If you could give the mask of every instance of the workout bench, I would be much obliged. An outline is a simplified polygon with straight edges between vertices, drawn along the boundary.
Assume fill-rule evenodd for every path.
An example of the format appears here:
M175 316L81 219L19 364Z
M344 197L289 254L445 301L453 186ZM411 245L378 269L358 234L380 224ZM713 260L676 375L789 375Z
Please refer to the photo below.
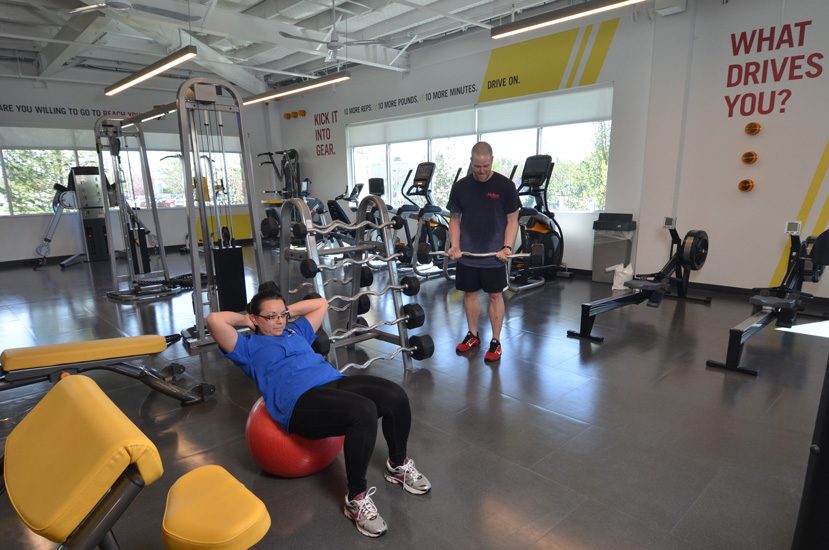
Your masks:
M29 529L68 550L117 550L118 544L112 531L115 524L144 487L158 480L163 475L163 466L157 448L106 395L92 379L82 375L66 376L58 381L8 436L0 463L3 472L0 493L5 489L14 510ZM177 480L169 490L161 531L165 546L172 550L241 550L255 545L270 529L270 517L263 502L220 466L208 465L192 470ZM147 542L142 547L158 546Z
M696 297L688 295L690 272L701 269L707 257L708 249L708 237L706 232L701 230L692 230L681 240L677 231L672 225L667 225L671 238L671 256L667 263L657 273L637 275L632 279L623 283L632 291L620 296L613 296L582 304L580 331L567 330L567 337L585 339L599 344L605 339L591 334L596 315L626 306L638 304L647 301L648 307L659 307L663 298L669 293L672 284L676 287L677 297L687 300L710 304L710 297Z
M171 383L176 376L184 372L184 366L173 362L165 368L163 373L151 368L125 362L151 356L164 351L167 347L178 340L181 336L142 335L144 336L125 337L6 349L0 356L0 391L45 381L56 382L62 373L78 374L92 370L107 370L138 380L159 392L179 400L183 406L202 402L206 396L215 392L214 385L203 383L186 390Z

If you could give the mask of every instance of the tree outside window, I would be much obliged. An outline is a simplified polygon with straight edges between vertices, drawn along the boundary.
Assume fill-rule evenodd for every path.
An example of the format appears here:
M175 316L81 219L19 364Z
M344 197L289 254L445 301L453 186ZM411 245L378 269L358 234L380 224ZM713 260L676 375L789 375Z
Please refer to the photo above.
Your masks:
M463 178L466 174L470 163L471 150L477 141L477 137L472 135L438 138L431 140L431 157L436 166L432 189L433 196L436 204L442 207L446 206L452 186L459 169L461 170L459 177Z
M55 194L54 184L66 185L69 168L75 164L74 151L27 149L9 149L3 151L4 163L10 191L12 195L11 200L15 213L47 213L52 212L52 201Z

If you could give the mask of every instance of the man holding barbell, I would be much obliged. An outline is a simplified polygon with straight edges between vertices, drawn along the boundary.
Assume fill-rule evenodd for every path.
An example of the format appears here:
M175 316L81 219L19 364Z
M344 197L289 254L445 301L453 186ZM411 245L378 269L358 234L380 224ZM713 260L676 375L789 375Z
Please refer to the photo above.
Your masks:
M518 215L521 204L515 185L506 177L492 170L493 154L491 146L485 142L478 142L472 149L471 156L472 174L461 179L453 185L447 206L451 214L449 229L450 247L447 252L449 258L457 261L455 285L457 289L465 292L464 303L469 332L456 347L457 353L465 353L479 346L478 323L480 312L478 293L481 289L489 295L488 313L492 330L492 339L484 358L488 362L498 362L501 357L500 336L505 310L502 292L508 287L507 266L518 229ZM494 253L483 257L465 256L464 252L476 254Z

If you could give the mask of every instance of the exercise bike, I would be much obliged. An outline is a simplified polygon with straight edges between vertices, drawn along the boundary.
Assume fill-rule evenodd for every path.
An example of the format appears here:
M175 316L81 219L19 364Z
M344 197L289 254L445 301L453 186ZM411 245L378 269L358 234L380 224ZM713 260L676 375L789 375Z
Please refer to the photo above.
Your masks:
M613 296L582 304L581 309L580 331L567 330L567 337L585 339L599 344L605 339L591 334L596 315L626 306L639 304L646 301L649 307L659 307L664 297L669 296L672 286L676 292L676 297L686 300L710 304L711 297L698 297L689 295L690 273L702 268L707 258L709 241L706 232L701 230L691 230L681 240L675 227L673 218L667 218L665 225L671 235L670 259L657 273L635 275L634 278L624 283L631 292L618 296Z
M800 222L788 222L786 232L790 238L790 248L787 269L780 285L775 287L754 289L755 294L748 301L753 306L752 315L739 324L730 329L725 362L706 360L706 367L725 369L757 376L758 370L740 366L743 348L748 339L773 321L780 327L790 327L794 325L798 314L804 310L803 301L813 298L813 295L802 292L803 282L819 283L825 266L829 264L829 230L823 232L818 237L810 236L802 242L800 238Z

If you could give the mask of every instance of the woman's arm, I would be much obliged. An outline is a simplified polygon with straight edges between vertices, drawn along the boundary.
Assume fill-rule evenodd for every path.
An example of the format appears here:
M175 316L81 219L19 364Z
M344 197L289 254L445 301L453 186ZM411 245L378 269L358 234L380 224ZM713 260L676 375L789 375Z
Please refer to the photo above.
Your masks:
M248 315L228 311L212 312L205 318L211 335L223 351L230 354L235 348L238 337L237 329L242 328L256 329L253 324Z
M315 333L319 329L322 324L325 315L328 309L328 301L324 298L314 298L297 302L292 304L287 308L292 317L304 316L311 325Z

